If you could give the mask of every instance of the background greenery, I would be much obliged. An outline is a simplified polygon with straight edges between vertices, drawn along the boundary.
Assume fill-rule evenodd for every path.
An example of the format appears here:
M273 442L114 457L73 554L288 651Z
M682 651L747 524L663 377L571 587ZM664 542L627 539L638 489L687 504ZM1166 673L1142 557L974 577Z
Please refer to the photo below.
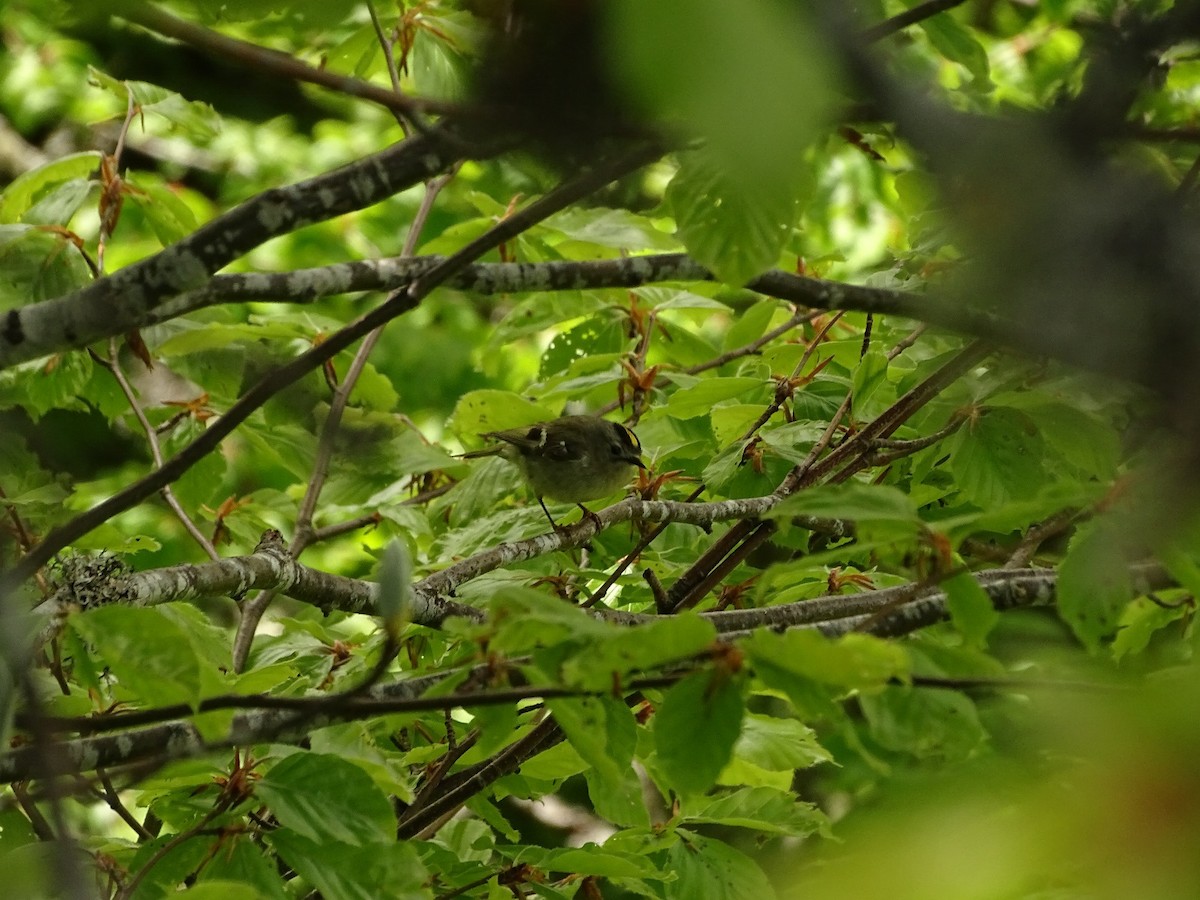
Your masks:
M1193 592L1200 579L1194 521L1196 277L1193 210L1200 24L1191 5L1102 2L813 4L704 0L606 3L400 2L94 4L7 2L0 28L0 311L36 309L177 244L242 203L420 136L436 120L461 125L460 154L383 200L239 247L225 273L292 272L349 261L453 254L556 187L653 141L647 160L485 252L483 263L613 262L678 251L715 276L493 291L443 284L375 335L286 380L226 438L147 499L105 516L36 574L21 569L67 524L186 450L274 368L315 352L384 298L379 290L218 303L0 369L0 568L23 575L0 582L4 661L0 869L13 896L432 897L1193 897L1199 892ZM633 501L554 536L508 464L455 459L486 431L555 417L571 404L635 426L649 467ZM210 558L245 558L276 528L309 569L382 584L373 602L352 608L347 581L302 591L279 575L255 588L119 594L125 571L78 555L103 550L137 571L197 579ZM329 74L399 88L401 114L323 80ZM428 616L413 604L430 596L471 615ZM885 600L848 620L838 604L873 595ZM745 609L744 626L712 613Z

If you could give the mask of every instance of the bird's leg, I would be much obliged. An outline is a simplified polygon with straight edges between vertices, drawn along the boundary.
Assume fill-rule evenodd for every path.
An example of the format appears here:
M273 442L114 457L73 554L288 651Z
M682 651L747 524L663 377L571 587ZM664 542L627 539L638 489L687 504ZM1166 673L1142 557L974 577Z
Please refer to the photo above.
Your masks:
M597 532L602 531L603 525L598 515L590 510L581 503L577 503L577 506L581 509L583 516L589 519L594 523Z
M555 532L560 532L564 530L564 526L560 526L553 518L549 512L542 498L539 496L537 499L552 527Z

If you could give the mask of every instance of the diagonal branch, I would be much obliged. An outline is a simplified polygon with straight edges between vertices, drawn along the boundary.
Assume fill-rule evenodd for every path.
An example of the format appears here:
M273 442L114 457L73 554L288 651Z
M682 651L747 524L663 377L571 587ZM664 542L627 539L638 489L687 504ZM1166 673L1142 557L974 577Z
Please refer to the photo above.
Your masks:
M466 143L445 124L325 174L291 185L269 189L198 228L195 232L157 253L66 295L8 311L0 322L0 369L68 348L81 347L99 339L120 335L139 326L148 313L170 296L202 287L215 272L269 239L369 206L444 171L462 157ZM505 148L504 138L492 138L488 142L469 145L476 158L491 157Z
M35 774L67 774L157 760L182 759L237 744L252 743L266 738L283 743L305 742L314 728L396 712L492 705L532 697L581 696L592 692L561 686L520 686L495 690L426 696L438 683L461 674L457 670L376 684L362 698L290 697L228 695L200 701L196 709L164 708L80 720L40 717L36 724L61 730L103 731L130 725L116 734L103 733L57 743L51 760L42 759L38 746L24 746L0 754L0 783L24 780ZM862 629L879 636L899 636L924 628L948 618L947 595L933 586L914 591L911 584L854 595L830 595L761 609L716 611L703 614L725 639L737 639L761 628L818 630L830 637ZM998 611L1052 605L1057 599L1058 572L1044 569L995 569L973 576ZM209 744L184 716L213 709L240 708L225 736ZM1174 583L1162 566L1142 563L1129 566L1135 592L1141 595ZM659 616L606 612L595 615L617 624L633 626L656 621ZM294 710L307 706L313 712L296 728ZM474 670L480 676L490 670L485 663ZM635 678L627 682L631 687L645 682ZM182 717L171 721L160 721L166 715ZM668 671L678 667L676 663L665 663ZM158 724L135 727L150 720Z
M296 358L264 376L201 435L155 471L53 531L13 569L0 575L0 602L13 587L31 576L60 550L115 515L137 505L180 476L217 447L223 439L275 394L381 325L417 306L424 297L457 271L497 245L514 237L544 218L572 204L618 178L650 162L662 153L660 146L647 144L587 170L566 182L498 224L420 276L404 290L393 292L384 303Z

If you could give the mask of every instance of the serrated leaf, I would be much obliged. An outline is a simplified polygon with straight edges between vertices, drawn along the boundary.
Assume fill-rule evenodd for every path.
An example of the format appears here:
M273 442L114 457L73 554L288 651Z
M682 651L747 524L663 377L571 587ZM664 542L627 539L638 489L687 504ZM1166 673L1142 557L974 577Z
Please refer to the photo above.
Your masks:
M187 633L160 609L110 606L89 611L70 620L70 625L94 650L96 663L114 675L119 690L150 706L184 703L194 707L200 701L202 686L201 662Z
M963 694L956 691L893 685L880 693L860 696L859 701L873 738L887 748L921 758L956 760L966 759L984 743L986 736L973 703Z
M922 20L919 25L929 38L934 47L948 59L960 64L970 72L977 88L987 90L991 89L990 68L987 52L976 38L950 14L939 14Z
M848 482L841 484L820 485L797 493L785 499L766 514L768 518L783 519L803 515L864 521L886 521L918 524L921 520L908 494L892 486Z
M128 182L138 190L127 195L127 201L138 205L144 212L158 240L164 247L181 239L196 230L198 223L192 210L174 191L156 179L135 176L131 172Z
M316 886L324 900L372 900L385 897L391 900L430 900L432 892L426 884L429 874L421 863L414 844L393 840L365 845L356 845L327 840L313 840L288 828L279 828L269 833L267 840L285 862L309 883Z
M744 706L740 680L720 671L699 671L684 678L666 692L654 718L654 732L658 763L669 784L681 793L696 793L709 789L731 757L740 730Z
M258 900L277 895L265 893L256 887L230 880L205 878L187 891L189 900Z
M353 402L367 409L388 412L397 408L399 401L399 394L389 378L369 362L362 369L352 392Z
M869 419L882 410L884 403L873 400L880 388L887 383L887 374L889 362L886 353L877 347L871 346L855 367L852 383L852 408L854 416L858 419Z
M654 878L658 873L651 860L634 854L616 854L595 846L589 846L581 848L552 849L545 853L526 857L525 861L535 862L538 868L554 872L571 873L578 875L590 875L607 878Z
M1023 405L1019 407L1035 424L1040 435L1069 463L1091 476L1102 479L1111 479L1115 473L1121 453L1119 432L1110 424L1071 404L1046 402Z
M987 635L998 622L1000 617L987 593L970 573L963 572L942 582L940 586L945 591L951 620L970 646L981 647L985 645Z
M774 889L757 863L740 851L720 841L688 832L668 853L668 866L677 876L677 880L671 884L672 896L683 898L703 898L707 900L772 900L776 895Z
M737 473L742 460L744 444L740 443L723 448L705 467L702 474L702 480L709 489L716 490L722 489Z
M739 193L746 203L733 219L757 209L777 252L774 231L780 218L791 224L803 151L825 128L826 112L835 101L830 55L817 37L821 32L803 4L780 4L764 0L740 0L735 14L724 0L660 0L652 5L628 0L610 4L611 45L622 49L612 59L633 100L653 116L679 123L686 132L702 139L714 171L740 186L719 196L731 203ZM687 248L707 264L716 259L719 277L737 285L773 263L762 245L745 250L703 241L707 253L696 253L695 232L679 223ZM728 230L754 240L741 225Z
M1118 661L1129 655L1142 652L1159 631L1183 619L1190 619L1194 613L1194 606L1186 592L1164 592L1159 597L1162 602L1157 603L1146 598L1138 599L1126 606L1121 615L1116 634L1111 647L1113 659Z
M670 251L679 250L678 241L669 234L658 229L646 218L627 210L598 207L584 208L575 207L556 214L545 221L542 227L562 234L574 240L618 249Z
M22 217L23 221L30 224L66 227L77 212L100 191L97 182L86 179L73 179L56 186L35 202Z
M1034 496L1046 481L1041 462L1045 453L1042 439L1035 425L1022 413L1006 408L988 409L977 421L961 428L949 440L951 451L951 467L965 496L976 505L985 509L1001 506L1012 499L1022 499Z
M20 225L0 226L0 310L23 306L31 302L62 296L91 282L91 272L78 248L64 235L32 226Z
M583 773L588 789L588 795L596 814L607 821L626 827L644 827L650 825L650 817L644 801L641 781L632 767L628 767L615 779L603 776L595 769L588 769Z
M211 141L221 130L221 120L211 105L198 101L189 101L179 94L157 85L145 82L129 80L118 80L93 67L89 67L89 80L115 97L123 108L131 96L141 112L156 115L187 131L191 137L202 142Z
M628 340L622 322L611 316L593 316L567 330L556 334L543 354L539 367L539 377L544 378L566 371L578 360L603 354L617 353L623 350Z
M92 151L67 155L18 176L0 192L0 223L16 223L22 221L26 212L58 186L68 182L86 182L97 170L101 157L100 153Z
M800 836L823 830L829 825L825 815L812 804L799 802L793 792L764 787L751 787L719 796L707 798L684 809L682 817L683 822L749 828L766 833L787 834Z
M312 841L334 842L361 847L394 839L396 823L392 807L385 795L363 769L338 756L300 751L274 765L255 786L255 793L271 810L283 826Z
M614 680L634 671L651 669L668 662L685 659L707 648L716 639L716 630L712 623L691 612L682 615L669 617L634 628L623 628L607 630L592 637L585 652L576 653L562 665L562 676L567 684L602 689L610 688Z
M1084 645L1095 652L1102 640L1114 632L1124 609L1133 598L1134 592L1125 556L1124 539L1115 525L1111 521L1102 520L1081 527L1072 541L1059 569L1058 588L1058 607L1061 615Z
M758 767L774 771L786 771L806 768L831 759L830 755L819 743L813 730L797 719L747 713L743 720L742 730L735 747L735 756L746 759Z
M749 394L766 394L767 386L763 379L739 377L715 377L700 381L693 386L679 389L669 397L663 411L672 418L685 419L710 414L714 405L733 398L742 398Z
M246 344L272 340L311 339L312 331L299 321L277 320L273 322L236 323L206 323L198 326L191 322L155 346L155 355L165 359L227 348L232 344Z
M626 705L610 697L581 697L577 698L554 698L547 700L547 706L576 750L602 778L618 781L623 778L631 763L636 743L636 726L631 712Z
M515 393L497 390L478 390L462 395L450 419L450 426L456 433L465 437L482 433L501 430L553 419L557 417L552 410L526 399Z
M729 170L704 153L696 151L685 156L680 168L668 187L666 199L674 213L680 237L691 255L711 270L718 279L732 286L740 286L775 265L794 224L800 195L797 190L778 189L757 191L732 175Z
M721 301L689 291L662 287L640 287L633 289L634 293L659 311L673 309L698 309L728 312L730 307Z
M854 688L878 687L894 678L906 678L910 668L908 656L901 646L864 634L849 634L832 640L813 630L794 630L783 634L757 633L742 644L752 665L765 663L818 682Z

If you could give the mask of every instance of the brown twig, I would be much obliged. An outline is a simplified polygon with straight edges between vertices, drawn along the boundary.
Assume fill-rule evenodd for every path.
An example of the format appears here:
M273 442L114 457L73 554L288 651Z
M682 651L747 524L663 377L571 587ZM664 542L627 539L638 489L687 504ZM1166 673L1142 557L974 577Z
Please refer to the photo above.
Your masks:
M874 42L890 36L912 25L962 4L966 0L928 0L865 30L861 35L863 41Z
M321 86L348 96L367 100L406 117L412 122L420 114L444 114L460 111L457 105L434 100L408 96L347 76L305 64L286 54L233 38L174 17L148 4L141 3L121 8L121 16L150 30L175 39L208 53L229 59L250 69Z

